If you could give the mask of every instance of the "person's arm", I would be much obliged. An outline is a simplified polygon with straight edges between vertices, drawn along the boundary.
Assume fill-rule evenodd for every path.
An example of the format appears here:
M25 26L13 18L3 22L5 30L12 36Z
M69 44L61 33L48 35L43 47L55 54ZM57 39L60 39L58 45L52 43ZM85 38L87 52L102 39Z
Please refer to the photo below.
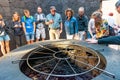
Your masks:
M84 21L85 25L85 32L89 31L88 30L88 18L89 17L85 16L85 23Z
M62 33L63 26L61 14L59 18L60 26L60 33Z
M75 34L79 33L78 32L78 23L76 18L75 20Z
M22 25L24 33L26 33L25 23L23 22L22 21Z
M43 20L45 23L46 18L45 14L43 14Z
M92 38L94 38L94 36L92 32L91 27L94 28L95 28L95 26L94 21L90 20L88 24L88 30Z
M49 16L47 15L46 17L45 24L48 25L50 24L50 21L48 19Z
M62 33L63 25L62 21L60 24L60 33Z
M34 34L36 30L36 25L34 21L33 23L34 29Z
M98 40L98 44L115 44L120 45L120 36L110 36L110 37L99 39Z
M4 28L5 24L5 23L6 22L2 21L2 25Z
M26 33L25 23L24 18L23 16L21 19L21 21L24 33Z
M108 37L96 40L97 39L89 39L85 40L89 43L93 43L104 44L115 44L120 45L120 36L112 36Z
M36 25L35 21L36 21L34 17L33 18L33 22L34 32L35 34L36 29Z

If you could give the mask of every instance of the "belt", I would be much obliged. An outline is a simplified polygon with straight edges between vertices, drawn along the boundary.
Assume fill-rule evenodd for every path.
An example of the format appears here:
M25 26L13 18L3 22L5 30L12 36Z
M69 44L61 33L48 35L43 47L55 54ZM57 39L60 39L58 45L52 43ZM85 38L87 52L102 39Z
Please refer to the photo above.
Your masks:
M59 28L49 28L52 30L57 30L61 28Z

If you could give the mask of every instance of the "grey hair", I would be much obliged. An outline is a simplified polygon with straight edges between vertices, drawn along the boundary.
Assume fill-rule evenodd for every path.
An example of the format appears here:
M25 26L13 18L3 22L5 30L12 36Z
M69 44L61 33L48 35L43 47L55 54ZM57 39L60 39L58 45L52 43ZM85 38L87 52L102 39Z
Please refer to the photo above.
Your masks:
M78 13L80 11L84 11L84 7L81 7L78 9Z
M120 5L120 0L118 0L115 5L115 6L117 9Z
M102 16L102 14L100 12L96 11L92 13L92 16L96 16L97 18L101 18Z

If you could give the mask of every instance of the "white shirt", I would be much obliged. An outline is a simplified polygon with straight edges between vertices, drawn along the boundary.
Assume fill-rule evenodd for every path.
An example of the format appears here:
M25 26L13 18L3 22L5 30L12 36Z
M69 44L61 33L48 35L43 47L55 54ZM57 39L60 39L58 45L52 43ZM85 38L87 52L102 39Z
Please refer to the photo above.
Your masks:
M108 24L112 27L116 26L115 25L115 21L113 17L112 16L108 16L107 19Z

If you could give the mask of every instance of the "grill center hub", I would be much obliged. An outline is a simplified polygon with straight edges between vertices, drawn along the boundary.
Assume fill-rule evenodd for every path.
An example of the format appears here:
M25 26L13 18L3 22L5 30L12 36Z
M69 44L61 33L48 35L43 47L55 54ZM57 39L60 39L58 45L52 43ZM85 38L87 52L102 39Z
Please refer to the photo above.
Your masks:
M67 59L71 57L69 56L68 52L65 52L61 51L59 52L55 52L57 53L53 54L54 57L58 59Z

